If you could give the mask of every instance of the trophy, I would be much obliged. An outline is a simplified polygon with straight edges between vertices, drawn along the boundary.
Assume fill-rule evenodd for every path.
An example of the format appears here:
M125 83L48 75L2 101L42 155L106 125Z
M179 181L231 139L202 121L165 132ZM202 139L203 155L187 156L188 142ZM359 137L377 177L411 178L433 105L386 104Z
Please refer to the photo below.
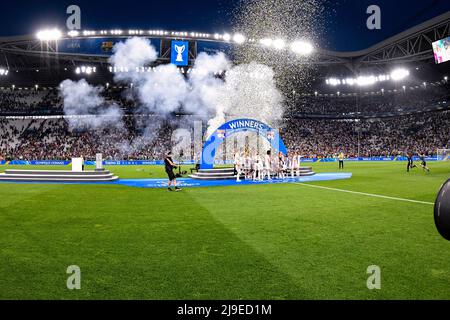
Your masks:
M177 62L182 62L184 61L183 58L182 54L185 52L186 48L186 46L185 45L181 46L175 45L175 50L177 53L176 63Z

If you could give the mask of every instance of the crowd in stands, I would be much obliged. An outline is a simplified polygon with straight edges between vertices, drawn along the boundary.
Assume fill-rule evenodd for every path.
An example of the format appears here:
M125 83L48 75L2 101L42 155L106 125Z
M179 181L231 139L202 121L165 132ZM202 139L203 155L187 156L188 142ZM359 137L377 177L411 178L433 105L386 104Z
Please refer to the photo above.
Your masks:
M438 148L450 148L450 111L417 114L391 118L358 120L331 120L301 119L289 120L283 130L282 136L289 150L296 152L311 158L323 158L332 157L339 152L343 152L349 157L360 156L364 157L377 156L392 156L403 155L407 152L424 153L431 155L435 154Z
M174 126L168 121L159 120L150 122L144 130L140 131L135 128L140 125L136 123L137 119L125 117L121 126L115 126L111 128L96 129L84 128L72 128L65 119L30 119L12 120L0 119L0 154L7 159L26 160L67 160L77 156L94 159L97 153L102 153L105 159L124 159L156 160L163 158L165 153L171 146L171 136Z
M67 160L81 155L86 159L94 159L97 153L102 153L105 159L122 160L161 160L175 142L172 138L173 131L180 128L180 119L155 119L131 117L125 117L123 125L112 128L96 129L73 129L65 119L0 119L0 155L6 159L27 160ZM289 151L298 153L306 157L317 158L333 157L337 153L343 152L348 156L391 156L402 155L408 152L435 154L438 148L450 148L450 111L444 111L410 115L390 118L363 120L336 120L292 119L286 120L281 130L281 135ZM189 124L184 126L190 130Z
M344 93L339 94L335 93L331 94L320 93L307 95L297 94L287 99L288 113L292 114L325 115L372 115L386 113L410 113L438 106L449 107L450 93L450 85L446 83L431 83L426 86L406 87L387 91L382 93L379 91L375 92L363 91L358 94ZM63 114L63 104L58 89L37 90L33 89L23 90L9 88L0 91L0 115L34 115ZM134 101L126 98L130 91L115 87L102 90L101 94L107 104L114 104L131 113L137 109Z
M38 113L46 114L52 112L62 111L62 102L58 94L57 90L34 90L32 89L26 90L9 89L0 91L0 114L17 113L31 114Z
M300 95L294 98L290 105L289 112L297 114L336 115L348 115L355 114L370 115L388 113L410 113L419 111L425 108L432 108L438 106L450 107L450 87L446 84L435 85L430 83L427 87L423 85L419 87L400 88L394 92L364 92L357 94L334 93L330 95L321 94L304 96Z

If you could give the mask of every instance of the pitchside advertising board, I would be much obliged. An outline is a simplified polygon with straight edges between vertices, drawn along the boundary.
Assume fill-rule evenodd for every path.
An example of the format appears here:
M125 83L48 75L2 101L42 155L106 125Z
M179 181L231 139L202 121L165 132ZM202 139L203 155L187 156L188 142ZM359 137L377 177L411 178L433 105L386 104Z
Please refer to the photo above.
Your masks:
M69 166L72 161L48 160L25 161L23 160L16 160L12 161L0 161L0 165L28 165L59 166ZM127 161L104 160L102 165L109 166L129 166L164 165L164 161L160 160L139 160L133 161L125 160ZM345 159L345 161L354 162L382 162L407 161L407 157L378 157L368 158L365 157L361 158L351 158ZM304 163L331 162L337 162L337 158L305 158L301 160ZM228 164L232 165L234 161L229 161L225 162L217 159L214 164L219 165ZM85 160L84 163L87 166L96 166L96 161L89 160ZM193 165L197 163L193 160L185 161L179 163L183 165ZM425 161L436 161L441 160L436 157L427 157ZM415 157L413 161L420 161L419 157Z

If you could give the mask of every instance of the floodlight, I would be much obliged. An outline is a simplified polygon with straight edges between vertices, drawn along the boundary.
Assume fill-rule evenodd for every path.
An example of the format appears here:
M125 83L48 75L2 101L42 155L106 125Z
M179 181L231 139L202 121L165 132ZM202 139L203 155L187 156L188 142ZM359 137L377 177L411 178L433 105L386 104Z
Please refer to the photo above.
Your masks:
M375 84L377 81L376 77L374 76L361 76L357 78L356 81L359 87L360 86L366 86Z
M410 72L408 70L404 69L397 69L393 71L392 70L391 76L392 80L397 81L401 80L405 78L410 75Z
M226 34L223 35L223 40L226 41L230 41L231 40L231 36L230 35L226 33Z
M246 40L245 36L244 36L241 34L238 33L234 35L233 40L235 42L238 44L241 44L245 42Z
M62 36L62 32L57 29L46 29L48 30L43 30L38 32L37 34L37 38L42 41L55 41L59 40Z
M307 55L311 54L313 50L313 46L309 43L301 41L296 41L291 44L291 50L295 53L303 55Z
M273 41L272 39L268 38L263 38L265 39L261 39L259 42L263 45L268 47L272 45Z
M68 35L71 37L77 37L79 34L79 32L75 30L72 30L68 32Z
M276 49L281 50L285 48L286 44L284 40L282 39L277 39L273 41L273 47Z

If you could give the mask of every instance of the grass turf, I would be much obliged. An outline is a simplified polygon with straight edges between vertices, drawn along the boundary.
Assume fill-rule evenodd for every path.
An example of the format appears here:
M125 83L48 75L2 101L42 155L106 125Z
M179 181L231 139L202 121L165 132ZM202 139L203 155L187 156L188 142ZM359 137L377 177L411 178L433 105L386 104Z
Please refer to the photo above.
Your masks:
M141 189L116 186L0 184L0 299L450 299L450 243L439 236L434 226L432 205L406 202L307 187L293 184L185 189L182 193L169 193L165 190ZM450 163L430 163L432 173L428 175L417 169L407 175L404 163L346 163L346 171L355 174L351 180L315 183L315 185L430 202L434 202L439 187L450 175ZM130 167L109 168L123 178L152 178L165 177L162 167ZM381 266L382 290L369 291L366 286L366 268L371 265ZM82 273L82 290L70 292L66 287L68 265L79 265ZM335 163L313 165L316 172L335 172Z

